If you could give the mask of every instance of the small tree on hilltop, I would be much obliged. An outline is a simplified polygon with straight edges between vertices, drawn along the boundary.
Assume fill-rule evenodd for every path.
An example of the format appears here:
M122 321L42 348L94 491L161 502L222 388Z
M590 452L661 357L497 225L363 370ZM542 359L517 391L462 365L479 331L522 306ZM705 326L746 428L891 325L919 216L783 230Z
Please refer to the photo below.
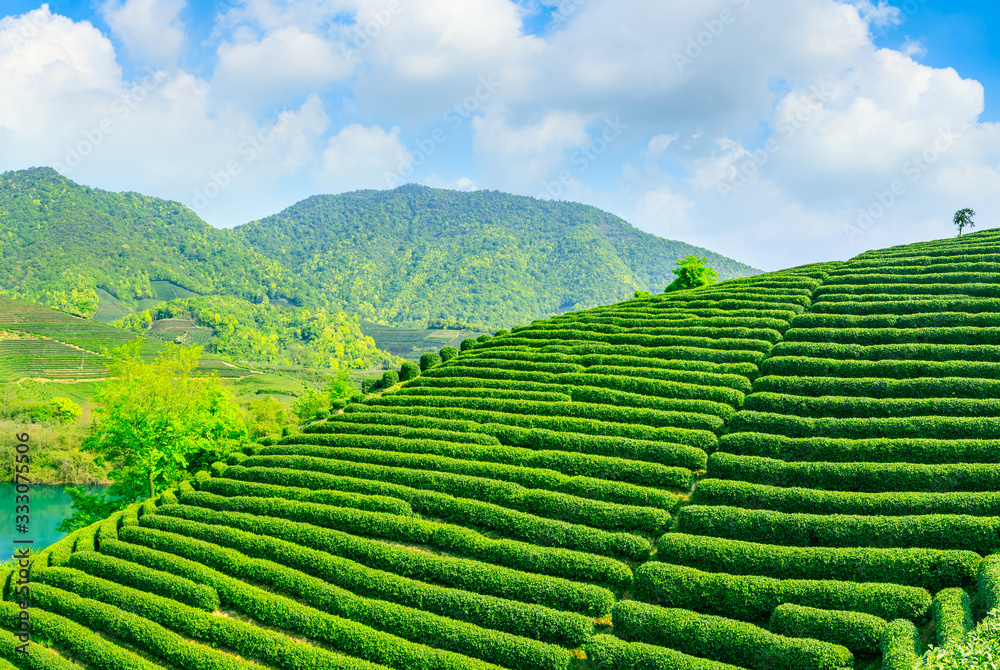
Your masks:
M958 235L961 236L964 227L974 227L973 217L975 216L975 211L967 207L956 212L953 219L953 223L958 227Z
M691 289L711 284L717 281L719 275L715 270L704 265L706 259L691 254L677 260L678 268L671 271L678 277L664 290L668 292Z

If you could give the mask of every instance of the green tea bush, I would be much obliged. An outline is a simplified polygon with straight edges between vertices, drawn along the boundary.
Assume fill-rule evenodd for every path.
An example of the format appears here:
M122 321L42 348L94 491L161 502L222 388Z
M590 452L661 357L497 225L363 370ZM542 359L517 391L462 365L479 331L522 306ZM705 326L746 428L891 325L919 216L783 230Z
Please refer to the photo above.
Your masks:
M761 373L765 375L810 377L863 378L909 379L914 378L952 378L1000 380L1000 363L975 361L867 360L838 360L827 357L829 352L819 347L814 347L804 357L784 354L769 358L761 364ZM921 380L912 379L914 384L919 384Z
M596 387L654 398L704 402L710 401L730 408L742 404L744 393L727 387L694 384L663 380L646 379L636 376L598 374L595 370L589 368L585 373L557 375L560 383L570 385L573 398L577 399L581 394L594 393L589 388ZM728 410L714 409L708 413L727 412ZM710 383L715 379L701 379ZM706 411L691 408L689 411ZM585 398L580 402L588 402Z
M788 461L859 462L944 464L953 463L991 463L997 460L995 442L990 439L974 439L876 438L867 439L815 437L796 438L779 435L752 432L727 433L719 438L718 450L740 455L756 456Z
M76 659L87 663L89 667L101 669L110 668L125 670L156 670L161 667L107 640L99 634L69 619L34 607L30 613L31 633L38 637L57 644L62 652L68 652ZM21 607L15 602L1 602L0 607L0 625L7 629L18 630ZM18 659L20 667L41 668L48 668L54 665L44 662L39 663L27 654L18 653L22 656ZM32 647L38 644L33 640L27 646ZM80 667L67 662L68 667Z
M913 670L923 646L920 641L919 632L912 622L904 619L897 619L889 623L881 641L882 665L883 670Z
M448 408L545 417L550 416L589 419L608 422L641 424L653 427L678 427L699 430L717 431L722 429L724 422L719 416L697 413L689 411L660 410L579 402L543 402L526 400L458 397L429 397L420 398L419 408L412 409ZM408 407L415 404L413 400L404 396L388 395L369 400L367 405L393 408Z
M960 644L972 629L974 625L971 600L968 594L962 588L952 588L943 590L937 594L932 602L932 611L935 624L935 630L937 646L942 647Z
M993 398L908 398L864 397L808 397L767 392L755 392L745 400L744 409L750 411L816 418L824 417L841 418L875 418L925 416L1000 417L1000 400Z
M427 352L422 354L419 361L421 371L425 371L436 366L441 364L443 360L440 354L435 352Z
M812 639L806 640L775 634L755 625L715 616L701 615L688 610L659 607L633 601L622 601L615 604L613 616L614 628L617 634L627 640L663 646L688 654L700 656L750 669L769 670L773 668L792 668L806 670L837 670L841 668L853 668L853 656L847 648Z
M643 560L649 556L650 544L647 540L628 533L614 533L582 525L541 517L477 500L456 497L435 491L428 491L377 480L369 480L282 468L246 468L234 465L227 473L227 477L282 486L301 487L320 491L334 489L381 495L390 495L405 500L418 513L461 525L496 531L509 538L549 547L558 547L634 561Z
M931 549L848 547L843 548L786 546L672 532L662 536L657 543L656 560L696 568L703 571L768 576L781 579L815 579L860 582L885 582L917 587L933 592L949 587L974 585L982 557L969 550L949 551Z
M544 670L565 670L568 662L568 652L552 645L480 627L450 618L380 600L364 598L319 579L268 560L251 558L236 551L193 539L170 535L146 528L136 528L129 531L129 542L115 542L110 548L116 555L146 566L152 565L215 587L228 607L266 607L273 597L247 582L262 584L272 591L296 598L315 610L353 621L411 641L511 668L540 668ZM424 661L433 662L434 649L431 653ZM482 665L473 659L471 664Z
M295 641L278 632L267 630L227 617L220 617L174 601L65 568L50 568L36 576L40 583L54 588L45 592L48 596L42 606L76 620L88 620L79 611L92 608L95 600L212 644L224 645L241 655L283 668L320 667L371 670L378 668L365 660L341 655ZM357 648L353 650L376 658L394 650L386 649L390 642L389 636L350 622L327 617L330 633L315 635L320 638L328 638L335 632L341 636L341 644L349 643L351 633ZM139 645L166 646L176 642L176 635L159 642L144 638ZM293 622L297 617L290 615L284 622L285 628L294 628ZM59 596L68 591L82 596L83 600ZM66 599L66 609L53 605L56 599ZM372 644L380 636L385 647ZM33 599L37 598L38 584L32 588Z
M984 399L1000 397L1000 380L957 377L905 379L814 377L769 375L757 378L754 385L755 393L765 392L813 397L830 396L859 396L871 398L890 399L912 398L917 399L950 399L957 398Z
M996 434L995 419L987 417L951 417L929 416L866 419L862 418L810 418L749 411L738 412L728 426L730 432L749 431L782 434L790 437L897 438L969 439L988 438Z
M92 551L73 553L66 566L127 586L157 594L182 603L210 612L217 610L220 602L218 595L214 589L207 585L194 583L189 580Z
M748 510L735 507L689 505L681 509L676 526L681 532L791 546L870 547L914 547L991 552L999 545L1000 518L956 515L875 516L827 515L785 513L762 510Z
M401 365L399 376L399 381L408 381L418 377L421 371L419 365L410 361L404 361Z
M649 561L635 570L635 593L642 598L664 606L715 614L747 621L766 619L779 604L790 603L824 609L859 611L886 619L901 618L923 620L930 606L931 596L927 591L913 587L881 583L863 583L817 580L781 580L768 577L709 573L690 568Z
M675 427L671 425L657 426L624 422L631 412L624 411L618 412L617 421L571 416L545 416L455 407L418 407L402 404L397 406L351 405L347 411L351 413L377 413L377 420L390 420L390 415L406 415L425 418L428 425L437 420L475 421L480 424L504 424L522 428L622 437L644 440L661 440L706 449L715 446L717 439L715 433L709 430L693 428ZM631 420L640 421L642 416L657 416L666 421L667 417L674 419L674 414L661 413L652 415L649 410L636 410ZM719 418L688 414L684 416L694 422L721 423ZM569 403L567 411L582 410L582 404ZM612 416L615 408L610 408L606 418Z
M382 451L433 454L468 461L493 462L533 469L549 469L568 476L577 476L627 482L645 487L688 488L691 483L691 475L688 469L613 457L551 450L538 450L521 447L459 443L437 440L408 439L392 436L378 436L347 434L324 434L320 435L303 435L282 439L280 445L259 449L258 454L264 455L281 453L324 456L324 452L318 451L314 453L293 446L316 445L376 449ZM649 493L634 492L647 498ZM558 490L560 485L554 484L554 490Z
M867 345L829 342L823 341L783 341L774 346L771 356L803 356L816 358L848 359L873 361L894 360L933 361L967 361L971 364L985 362L995 363L1000 361L1000 347L985 344L892 343ZM969 369L975 369L976 365L969 365ZM964 371L965 367L952 368Z
M770 485L849 491L882 492L894 491L917 492L988 491L995 488L994 483L1000 475L1000 463L940 464L888 463L866 463L786 462L754 456L741 456L717 452L708 457L708 474L713 478L752 481ZM982 418L984 431L987 420Z
M811 638L842 646L854 652L875 653L879 651L882 638L889 623L883 619L869 614L857 612L818 609L786 603L778 606L771 615L769 626L770 631L780 636L795 638Z
M792 487L777 487L730 480L704 479L699 482L692 499L694 503L701 505L726 505L735 507L822 515L828 514L901 516L908 515L943 514L982 516L1000 516L1000 492L958 492L954 493L914 492L869 493L849 491L829 491Z
M362 596L380 599L465 621L479 626L556 644L580 644L592 631L593 625L590 619L577 614L561 612L544 607L426 583L384 571L366 567L356 562L299 544L219 525L209 525L163 515L155 515L142 525L149 528L230 548L254 558L264 558L322 579Z
M372 568L427 582L513 600L543 605L555 609L585 613L595 616L609 614L613 602L612 592L599 587L572 582L567 580L524 572L467 559L447 557L412 551L330 528L317 528L302 522L231 511L218 511L202 507L179 505L164 516L239 529L256 535L273 537L342 557Z
M586 656L595 667L604 670L744 670L735 666L692 656L660 646L637 643L630 643L610 635L595 635L585 645Z
M913 343L947 345L997 345L1000 341L1000 327L973 327L957 326L955 327L920 328L909 329L887 328L793 328L785 332L785 342L815 342L845 344L866 346L879 345Z
M413 469L419 461L415 458L407 462L405 455L372 451L382 461L398 465L380 465L362 453L355 452L356 461L288 455L250 457L244 464L249 468L289 467L293 469L318 471L338 476L380 481L418 488L443 492L484 501L530 513L611 530L638 530L651 533L662 532L671 521L671 512L681 503L676 494L614 482L585 478L572 478L550 471L519 472L531 469L489 463L479 474L488 476L469 475L433 470ZM503 475L514 477L521 475L523 480L538 483L544 479L564 489L596 495L603 490L609 498L617 491L622 495L644 496L646 500L662 503L661 507L607 502L552 490L526 487L519 483L500 480ZM452 459L456 470L475 471L476 463ZM427 464L436 463L439 469L448 465L443 457L419 455Z

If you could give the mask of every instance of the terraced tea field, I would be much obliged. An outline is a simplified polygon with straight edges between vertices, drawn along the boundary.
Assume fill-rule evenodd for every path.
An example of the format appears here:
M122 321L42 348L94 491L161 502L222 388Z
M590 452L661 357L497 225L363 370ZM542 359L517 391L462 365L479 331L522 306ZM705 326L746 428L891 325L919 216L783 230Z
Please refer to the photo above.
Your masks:
M0 657L26 668L307 668L477 670L768 670L911 669L924 646L962 639L976 616L997 604L1000 562L990 557L1000 538L1000 232L986 231L953 239L866 253L850 261L814 265L563 315L478 341L395 390L371 397L307 431L236 455L180 487L74 534L35 558L31 616L36 641L28 658L15 655L13 635L0 633ZM7 631L15 628L20 607L5 601L0 610Z
M135 339L136 335L98 322L74 316L45 307L17 300L0 298L0 382L9 382L24 378L35 378L55 380L87 380L107 377L110 359L102 354ZM221 377L240 377L249 374L248 370L231 365L210 354L202 357L198 369L206 372L217 371ZM180 331L193 334L184 342L203 344L207 341L203 329L184 324L176 332L165 328L166 337L172 341ZM163 349L164 341L148 338L142 349L143 356L154 356Z

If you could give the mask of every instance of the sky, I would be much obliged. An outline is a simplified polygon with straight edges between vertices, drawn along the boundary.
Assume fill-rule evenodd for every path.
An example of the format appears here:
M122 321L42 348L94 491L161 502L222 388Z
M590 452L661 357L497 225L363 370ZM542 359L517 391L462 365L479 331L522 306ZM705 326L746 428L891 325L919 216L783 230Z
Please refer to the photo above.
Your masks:
M582 202L610 211L649 233L706 247L765 270L851 257L868 249L954 236L953 213L972 207L977 230L1000 226L1000 11L996 3L934 0L348 0L55 0L43 6L31 0L4 0L0 22L0 172L49 165L77 183L113 191L134 191L182 202L215 227L230 227L273 214L312 194L388 188L411 182L439 188L496 190L539 198Z

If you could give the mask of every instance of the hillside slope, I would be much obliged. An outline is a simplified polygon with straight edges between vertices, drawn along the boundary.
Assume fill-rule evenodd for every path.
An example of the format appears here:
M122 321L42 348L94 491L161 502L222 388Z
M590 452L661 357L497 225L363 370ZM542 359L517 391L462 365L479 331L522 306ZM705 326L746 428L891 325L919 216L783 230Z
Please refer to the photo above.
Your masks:
M726 670L912 668L923 637L938 644L964 636L973 612L997 604L999 564L983 557L996 548L1000 519L997 380L1000 376L1000 231L986 231L955 239L871 252L842 263L818 264L567 314L480 341L401 387L358 403L306 432L236 455L171 492L78 532L34 559L31 622L60 655L34 644L33 668L76 668L68 657L99 667L247 668L338 668ZM0 618L13 630L20 609L11 602L0 605ZM0 656L17 662L11 635L0 635Z
M347 311L380 323L423 327L430 320L441 319L497 328L560 312L616 302L632 296L636 289L659 292L674 279L675 260L691 253L702 257L726 279L759 272L748 266L702 248L640 232L623 220L596 208L574 203L547 201L490 191L468 193L431 188L410 184L391 191L367 191L311 197L273 216L235 228L235 238L302 276L313 289L339 297Z

